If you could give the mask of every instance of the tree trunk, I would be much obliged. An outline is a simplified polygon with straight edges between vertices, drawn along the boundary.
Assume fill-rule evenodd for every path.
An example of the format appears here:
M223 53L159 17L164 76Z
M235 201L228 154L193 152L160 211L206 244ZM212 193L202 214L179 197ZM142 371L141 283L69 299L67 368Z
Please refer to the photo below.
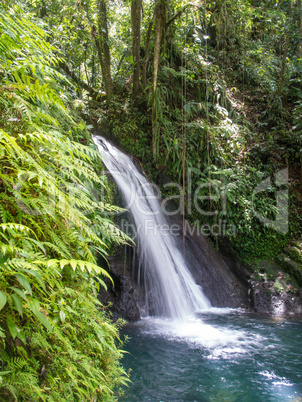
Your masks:
M95 70L95 57L93 53L92 56L92 60L91 75L91 82L92 88L95 84L95 79L96 75Z
M97 91L79 78L73 71L71 71L67 64L62 61L59 61L58 64L61 69L70 77L71 77L74 82L80 87L87 91L92 98L94 100L100 102L106 99L106 96L105 96Z
M301 0L299 0L297 1L298 9L298 45L298 57L300 58L302 55L302 19L302 13Z
M110 100L113 91L113 87L111 73L110 50L109 45L109 41L107 19L107 13L105 0L99 0L98 5L99 10L98 21L98 31L94 25L92 27L92 35L94 39L101 67L102 75L108 100Z
M152 94L152 149L154 161L157 157L157 151L159 139L159 129L157 126L156 97L156 93L158 82L158 75L160 60L161 41L163 24L165 22L164 20L165 0L161 0L156 4L155 13L155 25L154 32L155 30L154 49L153 71Z
M45 0L42 0L42 5L40 11L40 18L42 19L47 16L47 10Z
M289 34L288 32L286 39L283 55L281 67L279 79L277 92L280 94L282 91L284 75L286 64L287 55L289 46Z
M277 91L278 94L281 94L283 86L284 74L286 65L286 61L289 47L290 39L290 27L293 17L293 0L291 2L291 9L289 21L289 26L287 32L284 50L283 53L283 55L281 67L280 74Z
M139 93L140 85L139 79L140 77L140 47L141 25L141 18L142 0L132 0L131 7L131 15L132 37L132 41L133 49L132 47L133 57L133 85L132 94L133 100L134 102Z
M145 53L143 62L142 75L142 84L143 90L145 90L147 82L147 70L149 58L149 51L151 36L153 25L153 23L154 17L151 22L149 24L147 34L146 42Z

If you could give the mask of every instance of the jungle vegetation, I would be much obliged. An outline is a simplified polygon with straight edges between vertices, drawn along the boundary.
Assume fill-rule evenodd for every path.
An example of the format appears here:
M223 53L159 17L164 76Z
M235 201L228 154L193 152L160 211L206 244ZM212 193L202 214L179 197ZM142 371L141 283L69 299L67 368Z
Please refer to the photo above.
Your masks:
M82 401L113 400L127 379L120 363L122 343L118 334L119 323L113 324L96 296L108 272L97 265L97 254L105 256L114 245L129 241L108 218L106 213L114 209L111 186L103 174L101 162L91 139L91 131L97 130L115 141L125 150L139 159L154 181L161 184L163 175L186 189L187 171L191 171L192 191L197 191L205 214L193 210L185 216L192 224L197 221L213 225L223 220L236 227L237 236L211 237L216 245L225 240L243 262L254 266L259 261L275 259L288 243L301 238L302 116L302 55L301 0L219 0L215 1L159 0L3 0L0 7L0 161L1 165L0 248L0 300L1 352L0 397L9 400ZM268 223L276 220L278 192L288 190L288 226L275 227ZM269 185L255 197L254 191L260 183L269 179ZM168 197L175 196L175 188L163 187L163 194ZM289 172L286 183L278 179L278 172Z
M113 400L119 387L127 381L127 376L119 362L122 355L121 342L118 331L120 323L113 324L96 297L100 287L106 287L101 277L109 277L107 271L97 265L97 254L106 257L110 245L124 243L127 239L106 216L106 212L118 209L110 204L110 196L99 198L96 193L109 185L102 173L98 152L89 145L91 141L86 124L78 115L72 103L76 101L66 89L71 85L57 69L59 62L44 30L28 16L20 12L2 10L0 21L1 48L0 70L1 82L0 105L0 161L1 165L0 182L1 191L0 222L0 347L1 353L0 400L34 401Z

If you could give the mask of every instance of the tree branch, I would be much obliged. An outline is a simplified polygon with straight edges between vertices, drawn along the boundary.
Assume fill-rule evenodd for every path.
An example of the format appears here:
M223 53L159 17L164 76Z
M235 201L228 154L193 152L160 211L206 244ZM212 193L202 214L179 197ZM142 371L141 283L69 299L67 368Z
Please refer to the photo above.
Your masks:
M59 64L59 66L75 83L88 92L92 99L99 102L104 100L106 99L106 95L100 93L79 78L78 78L74 72L70 70L69 66L64 62L60 60L58 64Z
M192 3L188 3L170 19L166 24L166 29L168 29L168 28L176 19L180 17L185 10L189 7L193 7L200 8L200 5L199 5Z

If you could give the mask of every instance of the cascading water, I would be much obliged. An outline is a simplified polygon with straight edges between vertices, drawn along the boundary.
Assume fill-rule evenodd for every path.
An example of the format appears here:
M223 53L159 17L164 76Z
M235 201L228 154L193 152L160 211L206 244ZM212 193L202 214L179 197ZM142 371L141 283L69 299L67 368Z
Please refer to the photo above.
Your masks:
M139 269L144 278L146 302L145 314L149 315L151 310L155 315L185 321L197 311L210 309L211 305L203 293L201 287L196 284L188 268L184 262L182 254L177 248L175 241L168 230L168 226L159 201L146 177L138 170L130 158L104 139L100 137L93 137L100 152L103 162L113 177L124 199L127 208L131 212L136 228L137 236L136 241L138 249Z
M182 401L234 400L281 401L297 398L302 394L299 334L301 333L301 323L281 323L265 318L259 318L243 314L243 309L212 308L200 287L196 285L171 234L166 230L168 226L159 201L153 189L144 176L135 166L131 159L102 138L94 137L103 161L116 182L124 199L126 208L130 210L136 227L137 235L136 240L141 274L144 282L147 307L145 311L146 318L125 328L130 338L128 349L129 353L125 357L124 364L132 369L132 384L121 401L175 400ZM283 364L276 366L276 359Z

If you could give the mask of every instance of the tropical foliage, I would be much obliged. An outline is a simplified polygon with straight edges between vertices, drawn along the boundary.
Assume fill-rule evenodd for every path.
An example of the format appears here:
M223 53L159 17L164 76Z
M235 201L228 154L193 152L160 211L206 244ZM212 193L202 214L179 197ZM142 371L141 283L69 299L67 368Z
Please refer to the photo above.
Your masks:
M23 400L114 400L114 392L126 378L119 361L122 354L117 325L110 322L95 296L108 273L97 265L97 253L106 256L109 246L129 240L108 220L108 212L115 210L111 203L110 186L102 175L102 167L88 131L88 121L141 161L153 180L160 184L160 177L167 176L179 186L163 187L163 196L177 195L181 186L185 192L187 219L216 226L220 220L234 226L238 235L223 233L230 245L245 263L274 258L288 242L300 237L302 232L301 175L302 51L301 0L236 0L194 2L175 0L118 0L111 2L104 0L4 0L1 5L0 36L0 157L1 169L0 246L1 290L0 294L1 356L1 397ZM289 225L284 228L272 227L264 222L277 220L276 199L288 190ZM190 194L197 194L200 210L188 208ZM286 183L278 179L279 172L287 170L289 175ZM266 189L255 194L255 190L261 182L269 183ZM190 171L190 190L186 187ZM211 236L218 246L218 236Z
M190 169L194 172L192 187L193 192L202 184L201 197L213 199L203 203L202 210L221 211L222 198L213 197L212 189L216 188L227 198L225 215L210 214L203 216L195 212L188 219L215 224L218 218L225 219L236 226L239 236L235 243L240 245L257 243L256 238L260 235L264 242L276 243L275 237L252 212L252 193L259 183L282 168L301 165L299 125L301 108L301 0L287 0L258 2L253 0L221 0L213 2L195 2L172 0L145 1L138 0L109 2L105 0L73 1L15 0L34 13L48 28L50 41L57 46L61 58L60 67L62 72L76 83L78 93L82 98L82 112L89 115L107 135L112 136L128 151L141 159L155 181L159 172L163 172L179 184L184 185L184 170ZM257 196L257 212L265 218L274 219L277 187L273 186L271 190ZM301 232L301 221L290 222L288 235L278 242L280 250L288 238L295 237ZM291 196L290 209L293 217L300 207ZM293 167L291 174L295 176L290 182L296 183L297 168ZM290 193L301 190L295 185L290 188Z
M54 401L113 400L116 391L127 378L119 362L122 355L122 343L118 334L119 324L112 324L96 297L100 287L106 287L101 277L109 277L107 271L97 265L97 255L106 256L110 243L124 243L127 239L106 217L106 212L118 209L109 204L103 195L108 183L102 176L98 154L91 144L85 124L71 107L75 101L65 90L73 87L55 68L58 62L43 30L28 17L11 11L0 14L0 159L1 169L0 178L1 198L0 215L0 347L1 351L0 400L29 400Z

